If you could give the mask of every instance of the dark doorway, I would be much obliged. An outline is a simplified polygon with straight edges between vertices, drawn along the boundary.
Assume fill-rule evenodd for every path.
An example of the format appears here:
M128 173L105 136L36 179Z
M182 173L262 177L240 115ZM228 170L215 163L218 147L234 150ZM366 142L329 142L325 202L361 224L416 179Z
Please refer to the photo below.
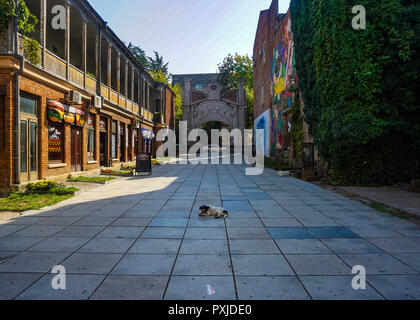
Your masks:
M120 160L121 162L125 162L126 160L126 147L125 128L125 124L121 124L120 127Z
M107 166L108 162L108 152L107 148L108 144L107 140L107 132L100 132L100 166Z
M82 160L81 153L82 130L79 128L73 127L71 130L71 171L74 172L78 172L82 170L81 165Z
M126 137L128 144L127 142L128 148L128 161L133 161L132 157L132 153L134 141L134 136L130 125L127 125L127 131L126 129L127 137Z

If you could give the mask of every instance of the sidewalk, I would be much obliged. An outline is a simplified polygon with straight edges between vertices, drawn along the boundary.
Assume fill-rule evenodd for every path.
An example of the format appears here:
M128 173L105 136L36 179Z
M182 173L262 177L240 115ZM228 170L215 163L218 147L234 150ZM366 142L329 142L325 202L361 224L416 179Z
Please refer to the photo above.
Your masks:
M420 193L416 193L405 189L409 188L399 187L400 186L394 187L380 187L376 188L368 187L341 187L339 188L345 191L351 193L371 201L385 204L396 209L406 212L410 214L415 215L420 219Z
M188 165L156 165L153 176L125 178L79 194L54 206L27 213L0 226L0 299L37 300L53 299L102 300L116 299L133 300L253 300L291 300L296 299L333 300L420 299L420 227L409 222L374 210L358 202L312 184L290 177L278 177L274 170L266 169L261 176L246 176L244 165ZM199 207L204 204L222 206L230 212L228 219L203 218L198 216ZM352 288L353 267L360 265L366 268L366 290L356 290ZM54 275L51 271L56 264L66 269L66 290L55 290L51 285Z

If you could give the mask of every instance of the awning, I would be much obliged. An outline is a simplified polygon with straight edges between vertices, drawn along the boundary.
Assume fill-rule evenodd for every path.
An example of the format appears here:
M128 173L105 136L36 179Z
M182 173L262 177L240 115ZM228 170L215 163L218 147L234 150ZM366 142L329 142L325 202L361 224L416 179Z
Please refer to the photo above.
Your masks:
M141 131L142 129L142 135L144 139L151 140L155 138L155 133L154 135L153 131L146 129L142 128Z

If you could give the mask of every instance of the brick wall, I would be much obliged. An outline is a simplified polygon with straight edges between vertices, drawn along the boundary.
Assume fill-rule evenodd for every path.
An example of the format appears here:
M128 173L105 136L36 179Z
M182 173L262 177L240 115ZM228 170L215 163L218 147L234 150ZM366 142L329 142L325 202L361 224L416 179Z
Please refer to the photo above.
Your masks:
M168 88L166 88L165 92L166 96L166 100L165 98L166 103L164 107L165 109L165 117L164 121L166 125L174 129L175 123L175 94Z
M52 166L48 158L48 129L47 106L47 99L58 100L64 102L68 90L58 90L53 87L35 80L25 74L20 77L20 88L21 92L29 95L38 101L38 179L65 179L71 172L71 130L72 126L69 124L64 124L64 155L63 157L64 165ZM8 193L14 181L13 145L14 103L14 76L12 70L1 68L0 73L0 188L0 193ZM81 143L81 167L82 171L99 170L100 166L100 138L99 123L101 114L94 108L89 108L90 100L83 100L84 105L80 107L85 111L86 120L89 113L94 115L96 124L95 131L96 152L94 161L87 156L88 127L86 124L81 130L82 134ZM113 119L118 121L118 124L123 123L130 128L129 134L125 137L128 139L129 148L125 148L125 160L128 161L134 160L134 148L132 148L132 120L130 116L123 116L112 111L106 110L107 115L111 115ZM120 155L122 148L117 148L117 154L118 160L113 163L120 164ZM109 132L108 143L110 144L111 123L109 123L108 134ZM110 152L109 146L107 151Z
M13 139L13 120L14 116L13 111L13 106L15 102L13 91L13 85L14 77L11 70L5 69L0 69L0 121L1 125L0 142L0 194L4 194L9 190L9 186L13 183L13 155L12 151Z

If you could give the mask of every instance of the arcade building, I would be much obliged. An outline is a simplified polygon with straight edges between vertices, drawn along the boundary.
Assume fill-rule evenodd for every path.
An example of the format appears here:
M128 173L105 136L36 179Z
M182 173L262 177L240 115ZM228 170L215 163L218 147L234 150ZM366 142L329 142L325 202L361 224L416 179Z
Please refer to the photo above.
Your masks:
M6 31L0 35L0 193L5 194L30 182L45 179L61 180L71 175L85 175L98 173L102 167L118 167L134 164L138 152L155 153L156 149L155 137L158 129L165 128L175 129L175 94L166 84L154 81L152 77L133 56L130 51L86 0L32 0L25 3L39 21L36 30L28 37L37 41L39 45L37 58L27 52L26 38L19 33L14 20L11 20ZM57 5L64 6L66 13L66 29L52 29L52 8Z

